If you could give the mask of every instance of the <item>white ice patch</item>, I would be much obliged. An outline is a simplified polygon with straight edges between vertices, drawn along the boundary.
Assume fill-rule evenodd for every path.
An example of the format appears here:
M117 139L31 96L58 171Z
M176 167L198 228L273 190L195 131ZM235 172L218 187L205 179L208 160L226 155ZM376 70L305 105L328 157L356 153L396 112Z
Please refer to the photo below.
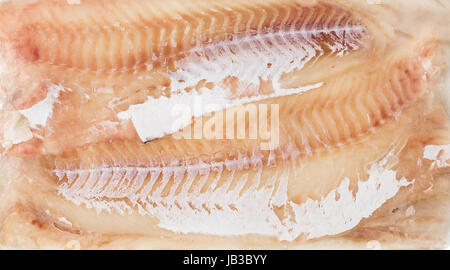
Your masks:
M300 234L306 234L308 239L329 235L335 235L353 228L364 218L369 217L373 212L384 204L389 199L395 196L401 187L412 184L404 178L397 180L395 171L386 169L374 163L368 171L369 177L368 181L358 181L358 193L354 197L349 187L349 179L344 179L342 183L336 190L329 193L326 197L319 201L314 201L309 199L306 203L299 205L290 203L295 212L295 221L291 223L292 232L286 235L286 241L290 236ZM339 199L335 200L338 193Z
M147 168L121 167L70 171L60 170L54 171L60 180L67 179L59 184L57 193L78 205L83 204L87 207L109 212L114 210L121 214L131 213L133 209L143 215L149 215L159 219L159 227L175 232L208 234L226 236L253 234L274 236L281 240L291 241L301 236L309 239L338 234L353 228L364 218L368 217L388 200L397 194L400 188L413 184L404 178L398 179L395 171L391 170L386 159L379 162L372 163L367 171L369 178L358 182L358 190L355 197L349 187L350 180L346 178L342 180L340 186L319 200L309 199L300 205L288 200L287 189L291 169L280 166L278 171L269 179L261 179L263 167L261 156L256 154L251 157L244 157L234 160L210 164L201 164L175 167L155 167ZM233 172L252 167L256 170L251 174L242 174L238 180ZM212 183L207 182L213 170L218 175ZM162 195L168 183L172 183L167 196ZM198 179L193 190L189 190L195 179ZM230 176L221 175L225 171L231 171ZM244 185L250 181L251 185L243 191ZM277 215L276 209L284 211L283 215ZM133 185L125 187L118 183L128 183ZM160 183L153 192L154 183ZM206 184L208 188L205 192L201 192ZM235 187L231 188L233 182L238 183ZM148 177L150 182L144 182ZM263 187L259 186L264 181ZM180 192L175 194L180 187Z
M425 147L423 157L426 159L434 161L437 167L440 168L450 166L450 144L446 145L428 145Z
M60 85L51 84L48 88L47 95L45 99L37 103L29 108L23 110L19 110L20 113L28 119L29 124L31 128L38 128L38 126L44 127L47 121L51 116L53 112L53 107L59 96L61 91L65 91L65 88Z
M67 225L72 226L72 223L69 221L64 217L59 217L58 220L63 223Z
M3 134L2 147L6 149L10 148L12 145L21 143L29 140L33 138L33 135L30 129L26 119L17 111L9 112L6 122L3 126Z
M225 109L229 107L272 98L296 94L320 87L322 83L312 85L303 87L296 89L290 89L280 90L268 95L260 95L252 97L233 99L230 92L225 89L211 89L203 88L198 91L184 92L180 94L174 94L169 98L163 96L157 99L150 97L145 103L130 106L128 110L118 113L118 118L121 120L131 119L136 130L140 138L143 142L174 133L192 123L192 117L198 117L211 112Z

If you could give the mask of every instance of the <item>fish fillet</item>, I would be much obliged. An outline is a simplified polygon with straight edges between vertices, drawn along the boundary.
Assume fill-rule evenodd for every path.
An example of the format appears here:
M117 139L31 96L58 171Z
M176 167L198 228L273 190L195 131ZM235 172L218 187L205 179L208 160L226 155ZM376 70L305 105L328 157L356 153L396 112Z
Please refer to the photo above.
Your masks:
M371 42L365 26L347 10L325 3L308 7L296 2L262 2L255 6L247 7L240 2L201 4L184 4L178 9L165 13L160 11L173 5L162 7L146 1L134 1L132 5L125 1L108 2L105 16L94 19L84 10L104 9L105 1L91 1L80 6L72 7L62 3L48 9L48 3L19 7L5 16L4 23L13 24L12 29L3 33L4 61L14 63L20 70L9 68L3 74L2 86L14 110L24 110L35 137L16 146L18 154L29 155L44 153L59 153L110 139L135 139L137 135L129 121L120 118L118 114L134 104L141 103L149 97L159 98L187 94L192 91L211 88L211 95L216 95L219 90L227 91L224 95L230 102L243 97L255 97L266 94L284 95L290 88L299 88L311 83L306 79L284 87L285 81L282 77L298 73L304 65L321 58L325 58L317 68L334 65L335 72L350 66L352 62L339 64L334 57L326 58L331 55L344 55L351 51L358 51L367 46L366 50L371 51L377 46ZM72 136L69 145L64 130L68 123L77 127L78 136ZM41 114L42 119L31 119L28 114ZM73 18L90 26L79 25L74 27ZM122 4L127 6L127 12L117 13ZM38 101L46 103L42 109L34 107ZM40 16L26 16L27 12L35 12ZM107 129L107 132L94 132L98 129ZM144 140L155 138L140 136ZM68 12L72 17L61 16ZM47 109L47 113L36 112Z
M450 223L448 183L450 172L450 123L440 89L446 77L447 52L445 34L436 21L428 20L419 25L411 21L395 22L390 16L401 9L403 0L394 1L390 10L387 4L362 1L253 0L215 1L85 0L76 5L63 1L42 0L38 1L7 1L0 4L0 140L2 148L0 182L0 244L6 247L87 249L94 248L176 248L181 243L193 243L188 248L315 248L332 244L337 248L360 247L362 242L375 239L386 248L443 248ZM415 225L404 220L400 214L415 220ZM432 208L445 210L437 214Z

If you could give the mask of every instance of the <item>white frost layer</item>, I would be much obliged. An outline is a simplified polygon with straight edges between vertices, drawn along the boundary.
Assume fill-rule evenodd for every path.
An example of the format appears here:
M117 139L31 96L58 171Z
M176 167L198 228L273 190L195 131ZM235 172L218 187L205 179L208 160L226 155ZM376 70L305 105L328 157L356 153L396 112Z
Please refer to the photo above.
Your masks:
M338 188L332 191L320 200L308 200L301 204L294 203L287 198L287 188L291 169L282 166L270 179L261 180L263 167L260 154L219 163L171 167L155 167L147 168L121 167L70 171L60 170L54 171L60 180L67 179L59 184L58 189L59 194L78 205L83 204L98 211L116 211L121 214L131 213L133 208L143 215L150 215L158 219L160 227L171 231L185 233L198 233L227 236L251 234L257 234L275 236L282 240L292 241L301 235L308 239L337 234L352 229L364 218L368 217L385 202L396 194L400 188L412 184L404 178L397 179L396 172L391 170L386 160L371 164L367 172L369 176L368 180L358 182L358 190L355 197L349 187L349 179L344 179ZM258 168L257 173L241 175L238 180L233 173L249 167ZM173 183L166 197L161 194L169 183ZM207 182L213 171L218 175L212 183ZM221 174L226 170L233 172L228 178ZM247 189L243 190L245 183L252 183ZM155 183L159 183L157 189L151 192ZM189 189L197 178L194 190ZM205 192L201 192L205 185L209 185ZM240 183L231 189L232 183ZM150 181L144 184L144 180L149 177ZM180 188L180 192L175 195L175 190ZM283 210L283 215L276 215ZM261 181L265 184L260 187Z
M220 235L264 234L277 236L281 240L292 241L302 234L308 239L337 234L349 230L354 227L364 218L368 217L385 202L396 194L400 187L411 184L405 179L397 180L395 171L387 170L375 163L368 171L369 179L358 183L358 191L355 198L349 188L349 179L344 179L338 188L319 201L310 200L299 205L287 200L287 190L288 174L284 174L280 187L274 197L268 199L270 190L266 189L252 193L248 192L234 203L236 210L228 209L226 211L214 210L209 213L205 211L200 213L195 210L188 211L174 207L169 209L172 211L151 211L150 213L160 219L160 227L177 232L190 233L200 233ZM273 210L273 206L278 207L283 206L291 210L287 217L280 219ZM340 198L335 200L338 193ZM270 207L262 207L266 204Z
M199 117L208 113L221 110L229 107L263 100L278 97L296 94L316 88L320 87L322 83L312 85L303 87L296 89L288 89L276 91L272 94L236 99L232 99L230 92L225 89L212 89L202 88L199 92L193 91L188 93L184 92L181 94L174 94L169 98L163 96L157 99L150 97L145 103L130 106L128 110L119 113L117 117L121 120L131 119L140 138L143 142L162 137L168 134L174 133L192 123L192 117Z
M357 50L359 46L359 37L366 30L361 26L350 25L338 26L331 25L324 29L295 29L295 22L290 30L254 35L229 41L198 46L187 52L187 56L175 63L175 71L170 73L172 97L150 98L143 104L130 106L128 110L118 114L119 120L131 119L140 138L144 142L175 132L191 123L191 116L198 117L206 113L220 110L233 105L238 105L274 97L295 94L318 87L321 85L306 86L295 89L284 89L280 82L282 75L293 71L302 69L306 63L323 55L324 51L317 42L316 38L320 39L324 34L331 38L327 44L331 54L341 56L350 50ZM228 78L238 78L238 92L234 95L239 96L244 93L258 94L255 98L237 99L232 100L229 86L224 82ZM203 104L212 106L195 110L193 115L178 116L179 112L173 106L182 105L188 105L191 109L196 100L201 99ZM266 81L271 81L275 90L274 94L265 96L254 92L259 88L261 80ZM199 94L194 91L187 93L185 89L196 86L201 80L216 85L213 90L201 90Z
M295 29L296 23L292 23L292 29L285 31L280 31L254 35L229 41L204 45L194 48L188 52L187 56L175 64L176 71L171 73L172 82L171 86L173 90L182 89L195 86L199 81L205 79L209 82L219 84L229 77L238 78L242 86L249 85L258 85L261 80L273 80L275 90L281 88L279 82L282 75L301 68L315 57L319 57L325 53L315 38L325 42L321 38L325 35L331 39L327 45L332 54L343 55L349 50L357 50L359 46L359 37L365 31L364 27L355 25L339 26L330 25L329 28L319 29Z
M436 166L439 168L450 166L450 144L446 145L428 145L425 147L423 157L429 160L435 161Z
M47 121L53 113L53 105L57 100L61 91L65 91L64 86L51 84L48 88L47 95L45 99L37 103L31 107L20 111L19 112L27 118L31 128L36 128L39 126L45 127Z

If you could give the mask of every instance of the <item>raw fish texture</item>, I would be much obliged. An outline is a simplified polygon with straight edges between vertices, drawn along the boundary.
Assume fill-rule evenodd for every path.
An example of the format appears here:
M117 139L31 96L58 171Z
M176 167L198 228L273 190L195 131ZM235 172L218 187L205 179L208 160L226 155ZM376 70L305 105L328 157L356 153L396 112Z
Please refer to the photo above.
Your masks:
M82 0L78 2L57 0L19 1L10 0L0 3L0 244L4 248L128 249L215 248L444 248L450 227L450 150L449 92L450 31L444 26L450 23L450 1L432 1L294 0L127 0ZM175 112L181 108L187 110L182 120Z

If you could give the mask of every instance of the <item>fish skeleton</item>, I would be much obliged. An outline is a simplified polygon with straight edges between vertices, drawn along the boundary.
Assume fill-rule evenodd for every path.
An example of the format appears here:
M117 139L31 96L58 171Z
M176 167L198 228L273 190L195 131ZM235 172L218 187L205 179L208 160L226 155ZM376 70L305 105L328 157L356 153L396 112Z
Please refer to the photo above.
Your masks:
M42 235L49 240L56 237L65 248L123 248L123 241L129 241L131 247L171 248L155 239L162 236L174 245L183 239L203 248L208 241L219 247L265 247L289 244L305 244L330 237L361 234L405 205L418 203L443 189L430 192L430 187L445 184L449 168L450 122L437 93L445 64L440 29L430 21L416 28L414 35L399 32L389 19L379 21L389 12L357 1L255 0L213 1L85 0L75 5L66 1L43 0L0 3L0 107L2 166L0 197L3 202L1 209L0 244L8 246L20 245L41 248L24 241ZM181 108L191 112L181 121L173 112ZM15 231L15 223L30 226L21 233ZM74 240L67 241L58 233L68 233ZM113 239L118 245L104 244Z

